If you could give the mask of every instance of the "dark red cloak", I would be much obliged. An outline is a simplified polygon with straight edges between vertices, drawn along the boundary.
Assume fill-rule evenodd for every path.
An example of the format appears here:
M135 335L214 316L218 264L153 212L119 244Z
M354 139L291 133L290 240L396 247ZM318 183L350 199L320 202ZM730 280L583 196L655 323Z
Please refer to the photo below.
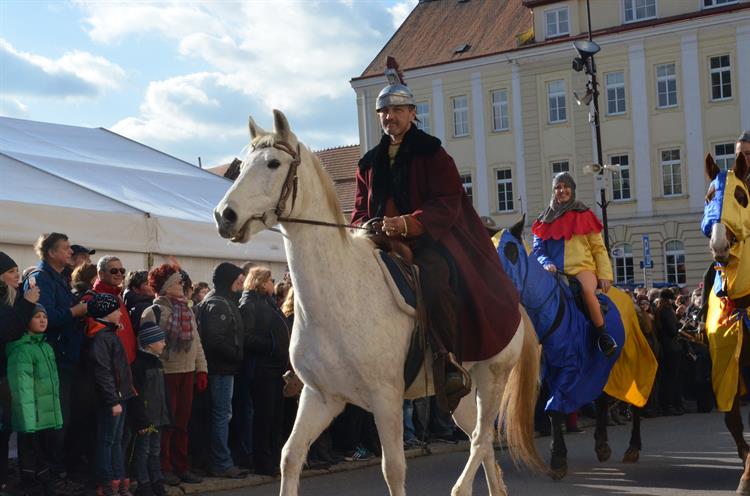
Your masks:
M461 317L461 352L464 361L484 360L502 351L514 335L520 321L518 292L501 267L498 255L482 222L465 193L454 161L440 145L440 141L413 126L402 142L393 167L390 181L376 177L376 169L387 162L388 137L384 136L380 143L361 159L357 173L357 185L352 223L362 224L371 218L381 216L387 196L393 197L401 214L411 214L421 223L427 235L444 246L453 257L466 292ZM373 182L383 185L373 192ZM377 190L387 189L386 195Z

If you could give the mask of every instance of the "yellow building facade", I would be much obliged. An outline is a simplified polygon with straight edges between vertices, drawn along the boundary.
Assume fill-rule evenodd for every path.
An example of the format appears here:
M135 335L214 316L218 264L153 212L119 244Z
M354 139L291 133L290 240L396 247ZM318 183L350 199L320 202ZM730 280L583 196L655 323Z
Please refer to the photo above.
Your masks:
M750 129L750 0L591 0L592 31L602 51L596 55L603 158L605 163L620 165L619 173L604 173L611 253L618 283L667 282L693 287L699 283L711 259L700 225L707 183L702 166L707 151L731 167L735 141L742 129ZM600 193L594 176L585 174L582 167L597 162L594 129L590 123L593 105L578 105L572 91L585 95L587 76L570 68L576 54L571 41L584 37L587 29L586 0L506 0L532 13L527 42L508 50L406 68L404 77L417 98L419 119L425 130L439 138L456 161L478 214L492 216L499 225L509 225L526 212L529 225L550 200L552 175L558 171L569 170L578 183L577 197L594 208ZM381 133L373 103L386 78L368 71L351 81L357 96L362 153L378 143ZM409 23L452 14L437 2L421 2L381 53L394 49L394 39L402 46ZM644 236L648 237L653 267L644 272L639 266L644 257ZM433 17L424 14L434 8Z

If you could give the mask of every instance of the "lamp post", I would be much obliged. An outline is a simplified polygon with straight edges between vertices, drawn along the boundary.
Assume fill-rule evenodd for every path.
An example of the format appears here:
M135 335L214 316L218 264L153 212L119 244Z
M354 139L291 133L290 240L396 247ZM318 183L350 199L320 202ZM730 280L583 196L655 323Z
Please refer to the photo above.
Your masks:
M591 78L587 83L587 91L583 98L580 98L573 92L579 104L585 104L590 105L593 101L593 121L597 151L597 163L592 171L601 176L597 182L600 188L600 198L599 205L602 211L603 233L604 242L608 253L610 252L608 229L607 204L604 173L605 169L602 150L599 111L599 85L597 81L594 55L600 51L600 46L592 40L590 0L586 0L588 24L588 40L578 40L573 43L579 55L573 60L572 67L577 73L583 71Z

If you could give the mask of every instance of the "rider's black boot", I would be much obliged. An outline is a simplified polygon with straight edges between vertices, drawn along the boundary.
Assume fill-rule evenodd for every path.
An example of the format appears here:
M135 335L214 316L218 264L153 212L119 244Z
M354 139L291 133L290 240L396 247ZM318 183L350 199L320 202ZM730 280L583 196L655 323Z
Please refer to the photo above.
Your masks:
M598 347L603 354L607 357L611 357L615 353L617 348L617 344L614 340L611 335L608 334L604 325L595 328L598 336L597 339L597 343Z

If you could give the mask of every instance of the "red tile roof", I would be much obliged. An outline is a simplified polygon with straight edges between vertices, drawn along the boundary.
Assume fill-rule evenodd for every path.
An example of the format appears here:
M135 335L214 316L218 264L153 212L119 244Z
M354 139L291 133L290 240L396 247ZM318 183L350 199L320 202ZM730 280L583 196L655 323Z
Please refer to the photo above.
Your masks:
M387 56L394 56L401 69L406 70L484 56L517 48L519 44L516 38L534 28L531 10L523 5L523 0L472 0L461 2L454 0L437 0L433 1L421 1L410 14L380 52L357 79L383 75ZM460 53L455 53L456 49L465 44L471 45L468 49Z
M352 145L316 151L316 153L320 159L323 166L334 181L338 199L345 214L350 213L353 209L356 184L355 178L357 165L360 158L360 149L359 145Z

